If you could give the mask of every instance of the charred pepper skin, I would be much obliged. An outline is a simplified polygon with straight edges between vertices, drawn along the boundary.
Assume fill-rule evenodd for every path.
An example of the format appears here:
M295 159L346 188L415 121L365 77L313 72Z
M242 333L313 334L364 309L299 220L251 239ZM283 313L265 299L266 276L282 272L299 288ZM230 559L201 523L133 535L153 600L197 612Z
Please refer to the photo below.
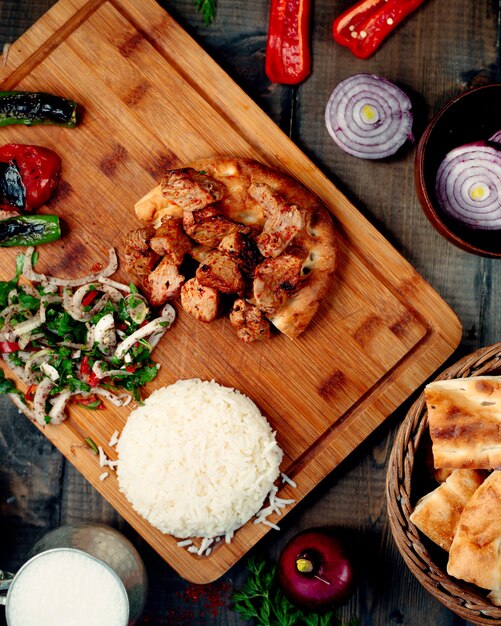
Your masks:
M0 221L0 247L25 246L35 246L54 241L61 237L61 231L59 219L56 215L27 215L4 219Z
M12 208L14 210L24 210L26 201L26 190L22 180L21 173L15 161L13 160L8 162L0 162L0 207Z
M274 83L294 85L302 82L309 76L311 69L310 36L309 32L310 26L311 0L272 0L271 5L265 64L266 76Z
M77 123L77 103L66 98L52 94L42 92L0 91L0 126L16 124L32 125L45 124L63 126L71 128L75 127Z
M422 4L425 0L362 0L344 12L335 19L332 26L334 40L341 45L347 47L357 58L366 59L372 56L393 30L408 16Z

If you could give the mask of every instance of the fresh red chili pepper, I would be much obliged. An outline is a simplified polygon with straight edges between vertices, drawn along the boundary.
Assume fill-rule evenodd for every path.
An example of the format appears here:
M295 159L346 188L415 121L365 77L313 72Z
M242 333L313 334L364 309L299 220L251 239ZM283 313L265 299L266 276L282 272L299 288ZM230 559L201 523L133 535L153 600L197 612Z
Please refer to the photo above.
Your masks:
M101 382L106 382L106 378L101 379L92 371L91 371L88 378L88 383L92 388L98 387Z
M268 77L273 83L292 84L297 84L303 81L310 74L311 62L309 32L311 0L272 0L271 5L266 55L265 70Z
M98 294L98 290L89 290L82 299L81 305L85 307L90 305L95 299Z
M82 406L96 410L101 410L105 409L105 405L94 393L86 397L78 397L76 404Z
M19 342L1 341L0 344L0 353L11 353L20 350L20 347L18 343Z
M333 36L336 42L348 48L358 58L365 59L371 56L379 47L386 38L396 27L402 21L422 4L425 0L362 0L334 19L333 28Z
M87 375L91 373L91 368L89 364L89 358L86 354L82 359L80 366L80 373L83 375Z
M14 163L19 171L21 179L21 184L24 188L25 192L16 195L24 200L22 208L17 201L14 206L9 195L1 194L0 199L0 209L8 210L17 209L32 211L46 203L58 185L61 163L60 157L53 151L39 146L19 144L8 144L0 147L0 163Z
M24 393L26 401L33 401L34 399L35 394L37 386L38 385L33 384L28 387L28 388L25 394Z

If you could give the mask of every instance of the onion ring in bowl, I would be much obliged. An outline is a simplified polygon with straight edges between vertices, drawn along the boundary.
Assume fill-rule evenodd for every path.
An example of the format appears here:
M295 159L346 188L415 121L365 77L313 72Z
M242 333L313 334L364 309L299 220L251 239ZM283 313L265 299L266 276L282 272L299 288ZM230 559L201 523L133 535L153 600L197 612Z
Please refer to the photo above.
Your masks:
M448 153L442 162L437 173L435 187L435 192L438 204L446 214L470 228L484 230L501 230L501 151L485 142L476 142L455 148Z
M384 78L371 74L356 74L339 83L332 93L326 106L325 121L329 134L338 146L350 155L367 159L380 159L393 155L407 141L413 141L412 126L413 122L412 105L408 96L398 87Z
M501 144L501 130L499 130L493 135L489 138L489 142L500 144Z

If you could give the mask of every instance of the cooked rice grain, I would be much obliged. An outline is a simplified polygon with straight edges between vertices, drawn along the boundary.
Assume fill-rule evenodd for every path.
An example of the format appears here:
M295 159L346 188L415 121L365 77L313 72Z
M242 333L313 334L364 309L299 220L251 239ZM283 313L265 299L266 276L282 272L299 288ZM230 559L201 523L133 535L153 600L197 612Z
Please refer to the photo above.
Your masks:
M117 446L119 456L118 477L120 488L137 512L157 528L178 538L229 536L259 511L280 474L279 467L283 454L268 423L254 403L238 391L224 387L214 382L193 379L178 381L172 385L153 392L144 405L131 412Z

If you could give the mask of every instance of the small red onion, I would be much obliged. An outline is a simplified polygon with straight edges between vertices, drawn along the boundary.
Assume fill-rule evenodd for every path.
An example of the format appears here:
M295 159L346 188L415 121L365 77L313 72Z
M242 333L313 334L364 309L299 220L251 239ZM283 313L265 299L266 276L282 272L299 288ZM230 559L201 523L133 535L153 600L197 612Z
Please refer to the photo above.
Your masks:
M483 230L501 230L501 150L485 142L476 142L455 148L448 153L442 162L437 173L435 187L435 192L438 204L446 214L465 225L471 228Z
M380 159L392 155L407 141L413 141L412 126L413 122L412 107L409 97L398 87L384 78L369 74L356 74L342 81L333 91L328 101L325 113L325 122L329 133L337 145L350 155L367 159Z
M335 533L330 528L315 528L300 532L288 542L281 552L278 562L277 571L278 582L284 593L293 604L308 611L322 612L345 603L355 589L355 571L352 559L347 550Z

